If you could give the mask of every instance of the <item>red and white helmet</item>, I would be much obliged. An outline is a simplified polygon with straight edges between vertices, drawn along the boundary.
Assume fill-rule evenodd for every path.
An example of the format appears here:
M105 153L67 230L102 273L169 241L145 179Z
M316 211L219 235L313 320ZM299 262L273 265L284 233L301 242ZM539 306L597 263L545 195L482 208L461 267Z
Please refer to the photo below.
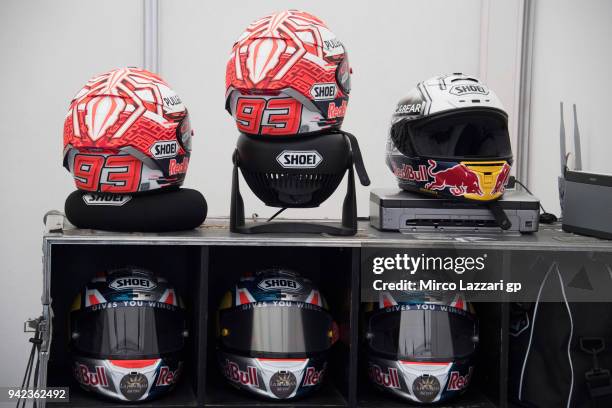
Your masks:
M226 72L226 108L235 119L240 133L270 136L283 136L309 133L341 126L347 107L350 89L350 69L345 48L322 20L306 12L294 10L286 10L269 15L253 22L234 44Z
M182 185L188 167L191 145L192 132L187 111L181 100L165 81L155 74L141 69L129 67L112 70L92 78L73 98L64 125L64 167L72 173L78 189L87 191L117 193L132 193Z

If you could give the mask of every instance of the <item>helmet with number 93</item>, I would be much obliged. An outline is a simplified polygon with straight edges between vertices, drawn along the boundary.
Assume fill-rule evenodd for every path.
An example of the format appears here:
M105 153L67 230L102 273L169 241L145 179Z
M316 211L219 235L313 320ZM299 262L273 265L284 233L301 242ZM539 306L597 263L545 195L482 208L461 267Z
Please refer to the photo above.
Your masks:
M310 133L328 129L340 128L346 111L350 89L350 69L346 50L343 45L320 19L306 12L294 10L286 10L269 15L253 22L234 44L226 69L226 108L235 119L239 131L246 134L269 136L288 136Z
M145 70L130 67L112 70L92 78L73 98L64 125L64 166L73 176L78 189L86 191L125 194L179 186L183 183L189 162L192 132L187 111L179 97L162 78Z

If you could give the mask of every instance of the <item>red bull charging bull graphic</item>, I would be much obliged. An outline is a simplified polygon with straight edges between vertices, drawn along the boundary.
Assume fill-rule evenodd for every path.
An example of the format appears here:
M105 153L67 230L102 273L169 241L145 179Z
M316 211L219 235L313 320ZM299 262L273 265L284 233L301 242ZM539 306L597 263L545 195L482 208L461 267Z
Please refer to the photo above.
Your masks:
M498 193L503 194L505 190L505 187L509 177L511 168L509 164L505 162L501 170L497 176L495 185L493 189L492 193Z
M404 162L396 156L390 165L396 178L402 183L420 191L436 194L445 193L454 197L483 201L489 201L499 198L504 193L506 184L510 175L511 166L506 162L462 162L456 163L429 159L426 164L419 164L415 166Z
M480 196L484 194L480 186L480 181L478 175L462 163L434 172L438 164L433 160L429 160L428 175L434 180L425 185L425 189L436 190L441 190L446 189L455 196L461 196L465 194L476 194Z

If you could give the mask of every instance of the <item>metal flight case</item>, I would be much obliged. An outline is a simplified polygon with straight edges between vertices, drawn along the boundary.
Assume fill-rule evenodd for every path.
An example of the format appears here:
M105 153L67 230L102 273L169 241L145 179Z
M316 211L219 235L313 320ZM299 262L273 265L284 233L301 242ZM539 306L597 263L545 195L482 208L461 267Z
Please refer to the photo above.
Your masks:
M424 253L443 251L454 254L472 251L486 252L500 263L495 266L509 277L519 268L526 269L527 260L537 257L546 261L564 258L599 257L612 260L612 244L607 241L564 233L558 225L540 228L539 232L531 234L461 234L419 233L407 234L376 230L366 221L360 221L356 235L348 237L308 234L269 234L247 235L230 233L227 219L210 219L199 229L175 233L118 233L77 229L54 219L47 219L47 231L43 237L43 278L42 313L43 341L41 349L39 386L69 386L70 402L48 402L49 406L89 407L94 406L125 406L129 405L100 399L82 391L72 378L68 365L66 319L74 294L99 270L122 264L138 265L149 268L170 280L184 295L191 311L191 333L185 374L175 391L160 399L138 405L166 407L319 407L403 407L406 403L381 394L370 385L364 370L363 342L360 318L365 304L362 300L363 278L372 272L368 270L372 258L385 253ZM214 319L221 296L242 272L262 267L280 265L297 269L319 285L328 298L332 315L344 332L333 354L323 387L316 395L295 401L268 402L251 398L234 390L224 382L216 361ZM500 300L476 306L483 325L483 343L482 355L470 390L458 399L439 406L448 407L507 407L509 303ZM532 275L540 276L542 272L537 270Z

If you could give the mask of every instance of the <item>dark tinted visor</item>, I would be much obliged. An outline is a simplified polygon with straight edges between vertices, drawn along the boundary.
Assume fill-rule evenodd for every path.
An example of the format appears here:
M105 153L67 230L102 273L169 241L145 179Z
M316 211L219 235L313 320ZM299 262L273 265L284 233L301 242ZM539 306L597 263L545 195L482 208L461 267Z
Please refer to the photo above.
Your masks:
M345 52L344 57L337 67L335 77L336 75L336 81L340 87L343 92L348 95L351 89L351 76L350 67L348 59L348 56Z
M401 120L393 124L391 128L391 137L397 148L405 155L450 159L493 159L508 158L512 156L510 140L507 125L507 118L501 113L492 111L463 112L441 116L429 120L415 121Z
M470 316L447 312L439 310L413 310L390 312L381 312L373 314L369 321L369 327L367 338L370 347L373 351L381 353L397 359L450 359L466 357L474 352L477 344L478 328L475 319Z
M289 306L275 306L269 303L249 304L219 311L219 319L220 341L222 347L254 356L268 355L272 354L299 357L328 350L331 346L333 341L333 320L329 313L320 307L306 303L298 303L294 302Z
M72 347L77 350L99 358L153 358L165 353L176 352L183 348L185 337L186 323L183 311L179 308L164 304L158 304L162 307L132 307L122 306L92 311L88 310L73 313L71 325L72 333Z
M192 134L193 134L188 113L186 113L183 119L182 119L177 127L177 139L183 148L187 152L191 152L192 148Z

